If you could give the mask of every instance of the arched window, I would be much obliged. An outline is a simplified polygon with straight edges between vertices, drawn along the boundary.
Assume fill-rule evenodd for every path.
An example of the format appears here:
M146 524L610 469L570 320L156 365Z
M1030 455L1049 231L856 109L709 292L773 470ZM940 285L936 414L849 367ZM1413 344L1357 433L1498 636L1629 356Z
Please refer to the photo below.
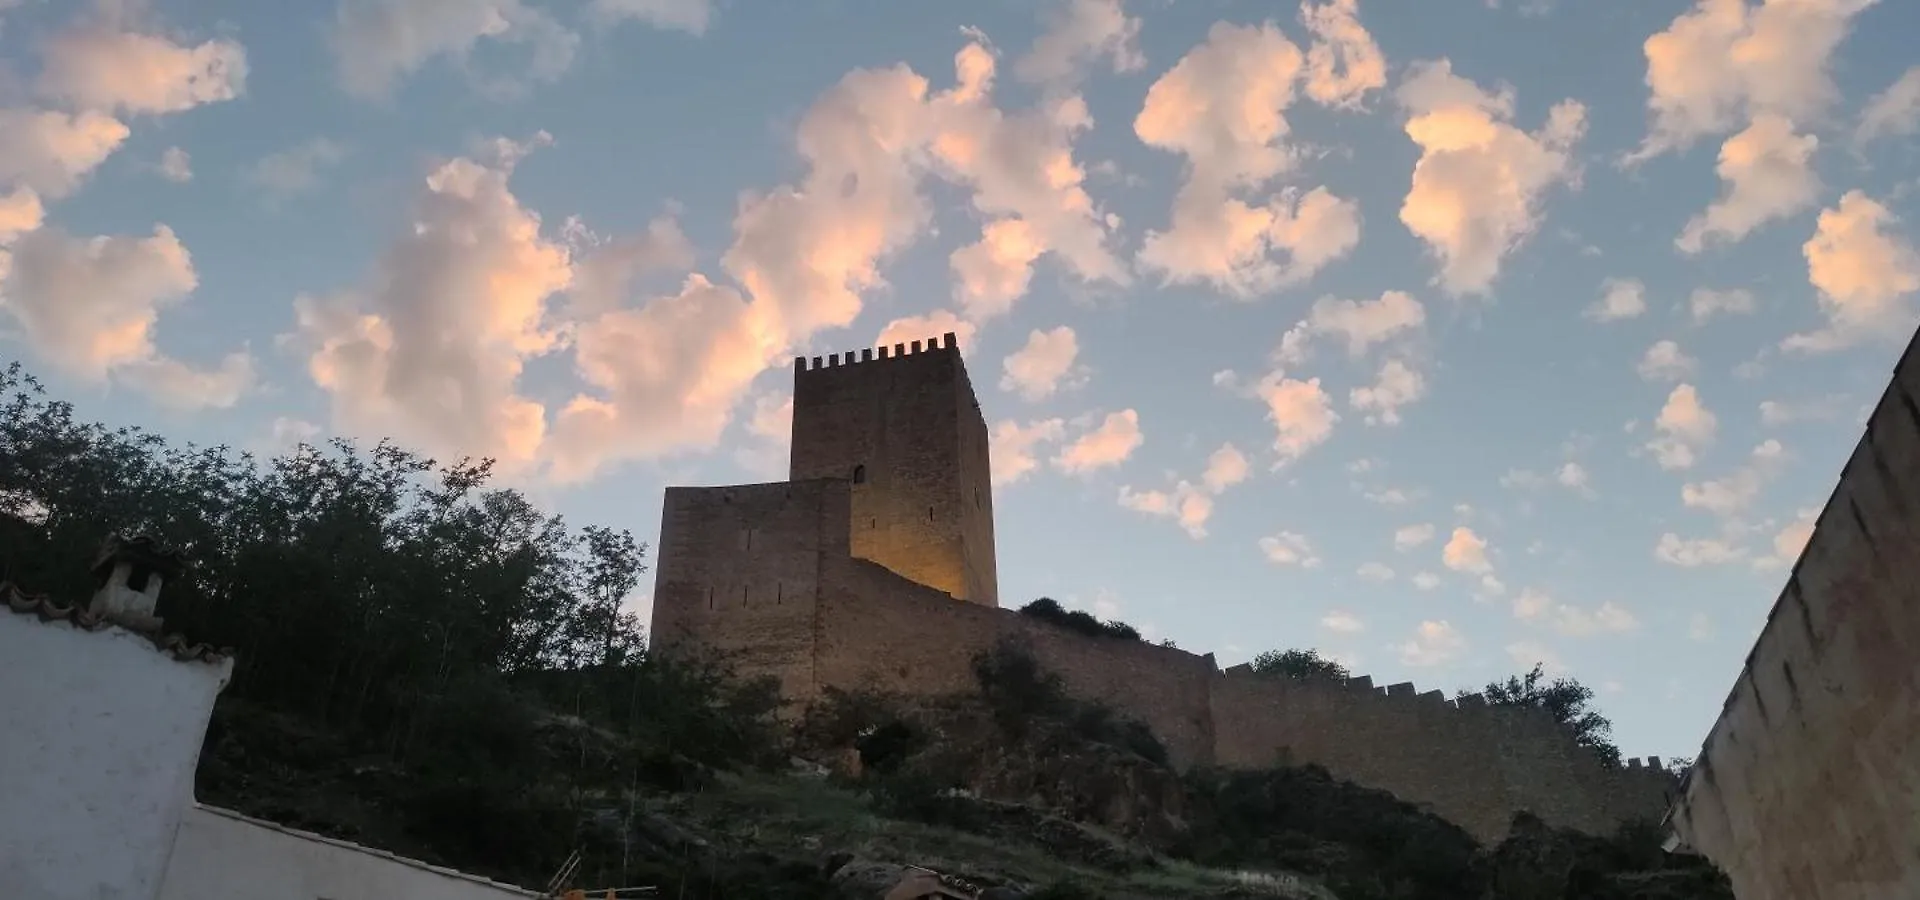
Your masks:
M867 478L865 465L856 465L853 470L852 477L853 484L864 484Z

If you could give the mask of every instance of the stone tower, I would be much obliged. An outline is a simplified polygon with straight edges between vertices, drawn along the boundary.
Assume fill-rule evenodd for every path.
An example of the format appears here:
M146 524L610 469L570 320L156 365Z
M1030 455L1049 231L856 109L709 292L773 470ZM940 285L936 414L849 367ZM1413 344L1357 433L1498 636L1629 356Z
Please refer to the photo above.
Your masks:
M791 449L790 481L834 477L851 481L851 554L974 604L998 606L988 430L952 332L937 341L902 344L812 359L796 358Z

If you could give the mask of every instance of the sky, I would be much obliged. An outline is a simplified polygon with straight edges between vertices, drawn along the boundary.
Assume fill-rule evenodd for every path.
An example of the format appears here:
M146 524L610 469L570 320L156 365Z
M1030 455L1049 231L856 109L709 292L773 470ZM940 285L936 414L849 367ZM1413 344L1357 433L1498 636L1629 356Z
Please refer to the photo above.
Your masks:
M1218 0L991 0L970 4L744 0L0 0L0 356L19 359L85 417L268 454L327 437L390 438L444 460L480 455L547 509L656 540L663 486L782 480L793 359L957 332L991 429L1002 603L1050 596L1232 665L1268 648L1315 647L1366 675L1454 693L1541 663L1594 687L1626 755L1694 756L1917 320L1920 230L1920 5L1890 0L1308 0L1303 4Z

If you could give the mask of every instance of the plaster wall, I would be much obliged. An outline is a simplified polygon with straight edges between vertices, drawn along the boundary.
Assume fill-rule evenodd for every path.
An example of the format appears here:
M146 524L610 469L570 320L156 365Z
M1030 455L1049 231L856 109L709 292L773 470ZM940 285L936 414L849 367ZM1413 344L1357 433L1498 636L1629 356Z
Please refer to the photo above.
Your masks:
M183 816L159 900L388 900L498 900L540 897L535 892L411 860L361 846L290 829L228 811L206 807L192 807Z
M157 650L148 639L117 627L88 631L0 609L0 654L10 687L0 714L0 893L39 900L150 900L159 888L182 810L191 803L194 771L214 702L231 671L231 662L179 661Z
M1726 869L1741 900L1854 900L1920 896L1920 685L1920 589L1911 574L1920 541L1920 361L1911 345L1852 455L1702 748L1669 821L1679 838Z

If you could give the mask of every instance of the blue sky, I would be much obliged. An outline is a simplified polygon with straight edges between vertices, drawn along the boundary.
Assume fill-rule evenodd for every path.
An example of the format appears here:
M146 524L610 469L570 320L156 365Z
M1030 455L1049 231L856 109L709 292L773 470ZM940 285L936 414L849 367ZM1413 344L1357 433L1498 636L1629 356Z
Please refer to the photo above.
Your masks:
M995 439L1000 583L1008 604L1047 594L1235 664L1266 648L1317 646L1382 681L1459 690L1543 661L1596 687L1627 754L1693 755L1916 319L1920 108L1919 7L1867 0L1576 3L1547 0L1269 3L1088 0L957 5L656 0L327 0L293 14L240 0L0 1L0 342L89 417L268 452L320 435L392 436L437 456L496 455L511 482L575 521L614 524L653 541L663 486L780 479L791 359L958 330Z

